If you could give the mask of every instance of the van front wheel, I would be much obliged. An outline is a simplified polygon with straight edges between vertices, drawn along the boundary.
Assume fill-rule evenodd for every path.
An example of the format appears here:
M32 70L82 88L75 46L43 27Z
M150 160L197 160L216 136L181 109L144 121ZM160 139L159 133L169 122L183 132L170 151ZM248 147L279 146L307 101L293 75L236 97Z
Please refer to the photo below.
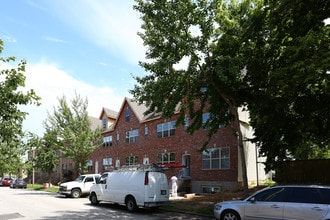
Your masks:
M137 208L136 202L134 198L131 196L130 196L126 198L126 202L125 200L127 210L131 212L135 211Z
M95 193L93 193L95 192L91 193L90 198L91 204L94 205L98 205L99 203L99 202Z

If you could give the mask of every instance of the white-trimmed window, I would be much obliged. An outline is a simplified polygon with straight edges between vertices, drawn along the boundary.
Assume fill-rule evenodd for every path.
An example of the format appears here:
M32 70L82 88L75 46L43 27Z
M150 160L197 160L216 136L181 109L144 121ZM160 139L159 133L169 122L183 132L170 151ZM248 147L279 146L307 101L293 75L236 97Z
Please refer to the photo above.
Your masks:
M175 153L171 152L173 153L161 153L157 154L157 163L162 163L160 164L167 163L175 162Z
M129 156L127 157L126 158L126 162L125 160L126 165L134 165L138 164L138 156Z
M102 166L103 164L103 170L109 170L112 165L112 158L103 158L102 163L103 161Z
M126 132L126 143L131 143L138 142L138 137L139 133L138 129L134 130L133 130Z
M175 134L175 129L176 131L175 124L176 126L176 121L172 121L170 122L159 124L157 126L157 137L161 138L164 137L174 136Z
M203 151L202 156L202 169L207 170L225 169L229 169L230 167L230 148L228 147L223 147L221 148L213 148Z
M110 146L112 146L113 142L112 141L112 135L108 136L103 137L103 145L107 147Z

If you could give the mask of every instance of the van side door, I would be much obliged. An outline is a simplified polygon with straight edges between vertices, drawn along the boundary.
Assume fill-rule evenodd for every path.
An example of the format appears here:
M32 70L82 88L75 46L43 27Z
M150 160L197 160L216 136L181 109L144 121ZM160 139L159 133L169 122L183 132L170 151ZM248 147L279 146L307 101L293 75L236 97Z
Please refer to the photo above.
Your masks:
M107 183L108 173L104 173L99 179L97 183L97 190L95 190L97 195L98 200L101 200L106 201L106 197Z

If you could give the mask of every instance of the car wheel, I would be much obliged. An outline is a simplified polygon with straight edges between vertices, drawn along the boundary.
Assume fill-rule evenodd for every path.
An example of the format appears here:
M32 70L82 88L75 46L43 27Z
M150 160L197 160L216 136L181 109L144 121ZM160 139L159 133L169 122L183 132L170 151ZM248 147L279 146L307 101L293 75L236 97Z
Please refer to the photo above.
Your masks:
M131 212L135 211L137 208L136 202L134 198L132 196L128 196L130 197L127 197L125 202L127 210Z
M221 220L240 220L240 217L237 212L236 212L232 210L227 210L229 211L225 211L221 216Z
M81 195L81 191L78 189L73 189L71 192L71 197L74 198L79 198Z
M93 193L95 192L91 193L89 198L92 205L98 205L99 203L99 202L95 193Z

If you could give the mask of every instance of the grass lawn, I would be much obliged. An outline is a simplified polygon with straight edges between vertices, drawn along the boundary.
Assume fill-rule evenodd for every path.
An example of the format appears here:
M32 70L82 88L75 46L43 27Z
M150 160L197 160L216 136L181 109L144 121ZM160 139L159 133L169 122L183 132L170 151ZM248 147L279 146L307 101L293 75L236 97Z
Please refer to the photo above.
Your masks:
M39 190L49 192L58 192L59 188L58 186L54 186L54 185L50 187L45 188L43 185L44 184L28 184L27 187L28 189Z

